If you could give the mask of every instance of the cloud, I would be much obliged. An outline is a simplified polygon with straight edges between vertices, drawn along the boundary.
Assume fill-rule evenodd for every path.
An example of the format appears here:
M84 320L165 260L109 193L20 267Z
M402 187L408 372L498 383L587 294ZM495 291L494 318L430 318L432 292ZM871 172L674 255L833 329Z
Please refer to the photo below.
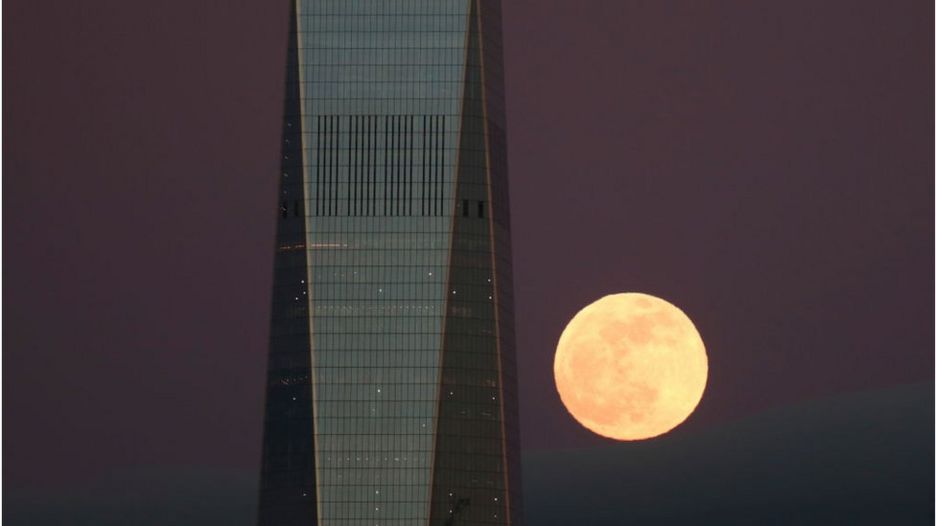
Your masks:
M655 440L585 450L539 451L525 455L523 464L526 524L536 526L583 524L594 526L629 524L653 525L810 524L933 524L933 385L916 385L887 390L847 395L773 411L748 420L693 434L674 433ZM254 526L256 518L257 482L253 471L161 466L117 473L92 485L41 493L9 490L4 495L4 524L8 526L167 526Z

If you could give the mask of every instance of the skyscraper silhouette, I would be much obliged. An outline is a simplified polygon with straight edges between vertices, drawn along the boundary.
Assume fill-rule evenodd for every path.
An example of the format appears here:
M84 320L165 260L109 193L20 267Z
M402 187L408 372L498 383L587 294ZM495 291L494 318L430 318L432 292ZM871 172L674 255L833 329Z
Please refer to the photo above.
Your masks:
M510 240L499 0L295 0L291 2L273 299L263 443L259 520L261 526L322 525L522 524Z

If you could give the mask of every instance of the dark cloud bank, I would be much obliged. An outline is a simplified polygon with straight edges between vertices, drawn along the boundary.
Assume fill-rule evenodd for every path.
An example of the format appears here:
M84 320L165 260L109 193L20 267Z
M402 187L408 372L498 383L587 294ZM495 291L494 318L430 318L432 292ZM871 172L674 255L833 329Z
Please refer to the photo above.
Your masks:
M527 524L534 526L648 524L810 524L933 524L933 385L925 384L837 397L766 413L751 419L698 432L673 435L645 443L617 444L602 448L532 452L524 458ZM110 526L125 525L254 525L256 484L254 473L231 469L161 468L119 473L94 485L40 493L10 491L4 497L4 524L11 526L80 525Z

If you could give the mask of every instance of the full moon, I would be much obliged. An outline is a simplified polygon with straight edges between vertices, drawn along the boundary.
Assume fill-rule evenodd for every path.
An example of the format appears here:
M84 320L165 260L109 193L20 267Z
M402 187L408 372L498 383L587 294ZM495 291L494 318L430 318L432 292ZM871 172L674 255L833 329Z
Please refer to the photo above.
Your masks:
M622 293L605 296L579 311L568 324L560 337L554 361L555 382L562 401L574 418L585 427L599 435L618 440L642 440L666 433L682 423L694 410L701 399L707 381L708 363L703 341L690 319L677 307L657 297L638 293Z

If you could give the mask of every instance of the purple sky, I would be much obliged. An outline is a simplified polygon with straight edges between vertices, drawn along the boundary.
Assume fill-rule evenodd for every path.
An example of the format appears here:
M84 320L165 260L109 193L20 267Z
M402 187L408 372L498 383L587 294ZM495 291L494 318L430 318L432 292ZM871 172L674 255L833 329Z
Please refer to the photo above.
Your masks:
M552 351L565 322L581 307L607 293L637 291L658 295L680 306L696 323L709 349L710 382L698 411L677 433L712 426L773 407L842 392L933 380L933 3L868 1L718 2L504 0L507 95L523 443L528 448L589 446L600 443L565 414L551 381ZM5 4L3 154L5 475L10 485L40 487L92 479L111 470L141 465L198 465L258 467L276 209L275 196L288 2L90 0L83 2L10 0Z

